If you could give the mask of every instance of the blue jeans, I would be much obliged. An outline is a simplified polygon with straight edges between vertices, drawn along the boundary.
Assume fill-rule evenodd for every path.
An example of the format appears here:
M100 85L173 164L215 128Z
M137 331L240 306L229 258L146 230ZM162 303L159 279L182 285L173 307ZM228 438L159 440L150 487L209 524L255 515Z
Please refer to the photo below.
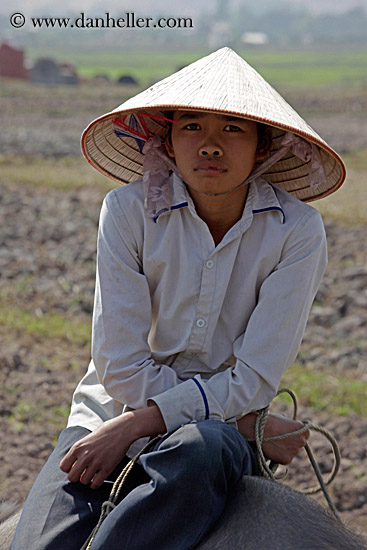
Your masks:
M188 550L194 548L214 524L224 509L229 487L238 481L244 474L250 475L256 472L255 458L249 445L236 429L220 421L207 420L186 425L160 439L140 459L141 464L131 476L122 500L104 521L91 546L91 550ZM59 442L40 474L28 497L11 549L16 550L80 550L98 520L102 503L107 499L113 484L105 482L100 489L94 490L80 483L69 483L66 475L59 468L59 463L72 444L89 433L86 429L77 427L65 430L61 433ZM114 480L124 464L122 462L110 477Z

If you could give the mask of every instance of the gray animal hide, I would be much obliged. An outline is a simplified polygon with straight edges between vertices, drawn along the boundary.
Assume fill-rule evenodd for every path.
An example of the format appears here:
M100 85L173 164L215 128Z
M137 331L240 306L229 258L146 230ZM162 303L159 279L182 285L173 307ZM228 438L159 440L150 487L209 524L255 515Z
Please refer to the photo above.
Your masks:
M226 507L215 527L196 548L196 550L366 550L367 546L355 535L312 499L286 486L268 481L261 478L245 476L230 493ZM8 550L20 515L20 512L5 520L0 526L0 550ZM6 518L6 512L1 515ZM25 550L39 550L30 548Z

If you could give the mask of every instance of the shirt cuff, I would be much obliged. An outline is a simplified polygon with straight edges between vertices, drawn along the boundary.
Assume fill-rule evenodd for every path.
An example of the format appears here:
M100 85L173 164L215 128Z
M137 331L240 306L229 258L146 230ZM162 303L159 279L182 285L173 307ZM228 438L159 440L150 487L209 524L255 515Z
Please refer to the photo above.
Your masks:
M168 433L173 431L184 425L196 420L215 419L225 421L222 408L214 397L206 387L205 382L204 383L198 375L193 379L188 380L156 396L152 397L149 401L153 401L159 408L163 417Z

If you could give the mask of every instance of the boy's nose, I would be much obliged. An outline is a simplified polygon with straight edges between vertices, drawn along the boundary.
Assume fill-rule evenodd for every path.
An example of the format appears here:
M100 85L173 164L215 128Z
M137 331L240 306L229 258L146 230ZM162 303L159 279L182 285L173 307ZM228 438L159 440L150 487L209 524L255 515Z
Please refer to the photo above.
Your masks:
M216 145L208 145L200 147L199 151L199 155L202 156L206 156L210 155L215 156L222 156L223 154L222 149Z

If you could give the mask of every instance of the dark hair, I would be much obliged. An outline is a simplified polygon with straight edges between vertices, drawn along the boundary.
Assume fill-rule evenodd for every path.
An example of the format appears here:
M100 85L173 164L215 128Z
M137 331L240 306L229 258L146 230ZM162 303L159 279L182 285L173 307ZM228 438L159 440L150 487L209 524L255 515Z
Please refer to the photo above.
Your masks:
M167 137L169 142L171 143L172 125L172 123L168 121L167 124L166 122L168 128L166 137ZM172 120L173 120L174 115L174 111L173 110L171 111L167 111L163 112L163 114L167 119Z
M257 122L257 124L258 140L259 144L263 141L268 131L269 126L259 122Z
M258 142L257 147L257 151L267 155L270 151L272 140L272 128L268 125L258 122L257 121Z

